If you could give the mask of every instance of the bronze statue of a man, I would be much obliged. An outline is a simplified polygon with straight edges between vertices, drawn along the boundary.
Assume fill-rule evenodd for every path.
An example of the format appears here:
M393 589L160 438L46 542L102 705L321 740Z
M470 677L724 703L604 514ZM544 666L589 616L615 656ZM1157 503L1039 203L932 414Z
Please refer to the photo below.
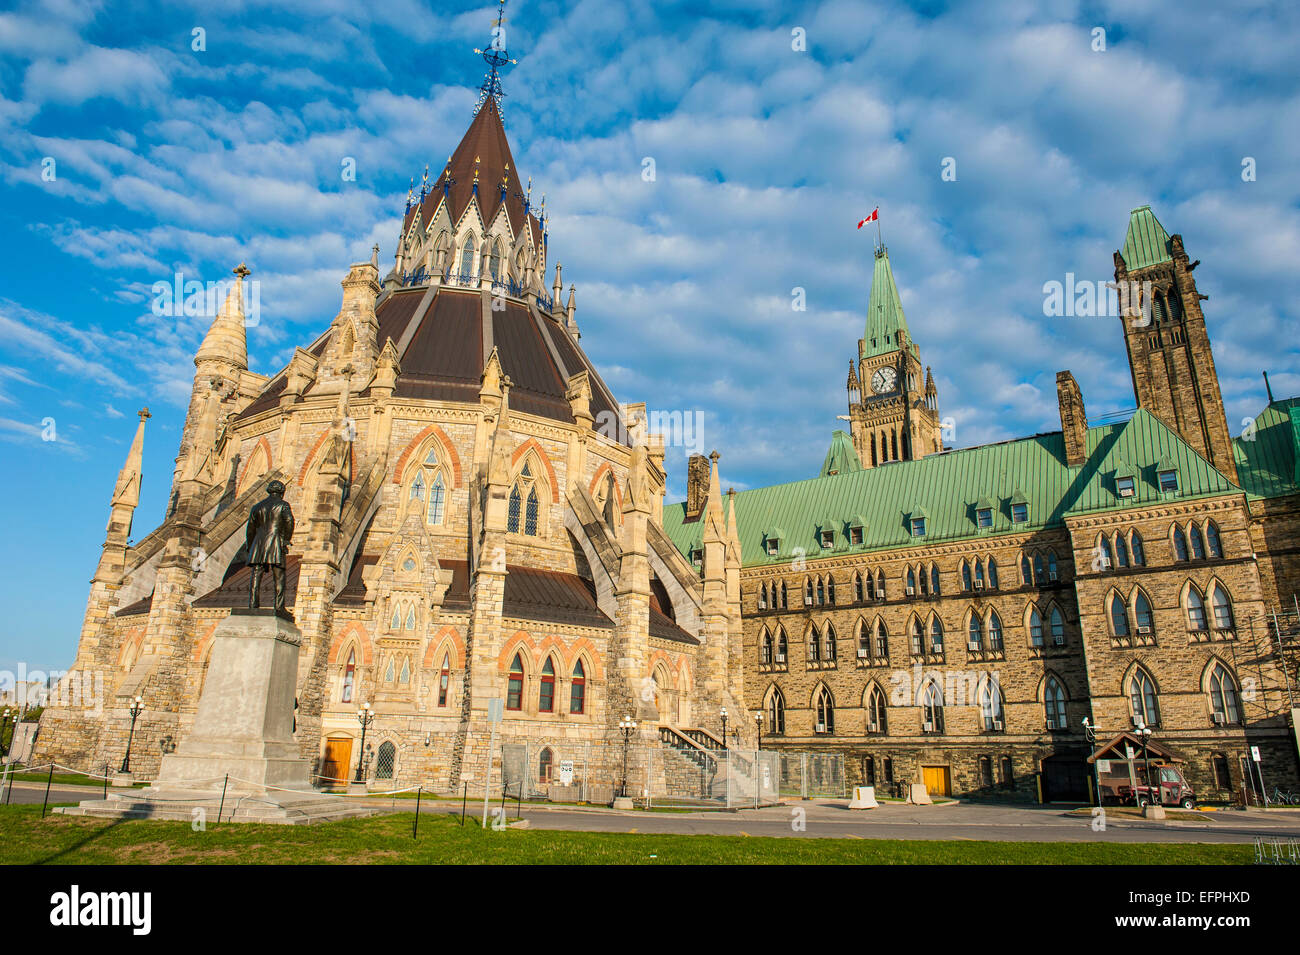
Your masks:
M247 564L252 568L249 608L259 608L260 585L264 570L269 567L272 571L275 591L274 608L277 613L285 613L285 567L287 550L293 536L294 520L290 505L283 498L285 486L280 480L272 480L267 487L268 496L251 509L247 525L246 538Z

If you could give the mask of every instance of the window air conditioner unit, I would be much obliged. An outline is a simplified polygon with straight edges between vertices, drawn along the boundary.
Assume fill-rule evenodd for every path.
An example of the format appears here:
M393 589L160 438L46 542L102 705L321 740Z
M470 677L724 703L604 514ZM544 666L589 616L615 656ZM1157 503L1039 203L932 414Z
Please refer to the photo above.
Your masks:
M873 723L869 723L867 727L868 733L878 733L879 731L878 726Z
M1145 635L1149 635L1151 632L1151 626L1138 626L1137 631L1140 634Z
M924 732L934 732L934 724L929 722L924 722L922 728Z
M968 649L972 651L978 651L981 649L981 645L979 642L971 641L968 644Z
M1001 731L1003 728L1003 720L992 720L992 729L995 731Z
M906 592L908 596L915 596L915 588L910 586L906 588Z
M885 592L883 588L879 588L875 590L875 595L877 599L885 599Z
M1058 581L1058 572L1054 570L1049 572L1048 577L1050 581Z
M866 659L869 655L867 648L858 648L857 655L859 659Z
M1054 637L1053 642L1055 646L1063 646L1065 643L1065 639L1063 635L1058 637Z
M1224 713L1217 713L1212 714L1212 720L1214 724L1222 725L1222 724L1226 723L1226 717Z
M786 663L786 654L782 653L776 653L776 663Z
M812 606L813 602L813 597L805 595L804 602L805 606Z
M826 728L825 724L816 724L816 733L826 733Z

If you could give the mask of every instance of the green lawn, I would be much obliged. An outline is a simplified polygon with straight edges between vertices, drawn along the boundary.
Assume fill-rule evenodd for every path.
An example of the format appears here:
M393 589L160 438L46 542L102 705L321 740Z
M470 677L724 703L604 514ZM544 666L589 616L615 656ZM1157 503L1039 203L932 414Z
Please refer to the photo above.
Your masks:
M0 862L11 864L128 864L207 863L286 864L382 863L723 864L948 864L1241 864L1253 861L1252 846L1085 843L937 842L804 838L549 832L542 830L483 831L471 820L462 828L454 816L421 816L419 841L411 839L412 814L397 814L304 827L227 824L196 833L184 822L137 821L121 822L50 814L42 821L38 806L0 807Z

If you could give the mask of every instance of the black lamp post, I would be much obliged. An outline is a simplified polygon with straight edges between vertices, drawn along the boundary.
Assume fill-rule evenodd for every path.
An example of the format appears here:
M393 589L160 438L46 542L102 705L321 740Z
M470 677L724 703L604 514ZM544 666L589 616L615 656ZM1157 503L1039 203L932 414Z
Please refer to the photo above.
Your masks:
M756 751L761 751L761 750L763 715L761 711L756 711L754 715L757 737L757 742Z
M1153 797L1151 786L1151 781L1148 751L1148 739L1152 734L1152 730L1146 725L1144 721L1139 721L1137 728L1137 733L1141 736L1143 749L1144 771L1149 799Z
M1082 723L1086 738L1093 751L1093 777L1097 807L1102 805L1102 797L1100 787L1099 770L1097 766L1096 753L1097 729L1092 725L1089 716L1083 716Z
M357 717L362 729L362 735L359 748L357 768L355 782L361 784L365 783L365 738L368 727L375 717L373 709L367 701L357 710Z
M142 696L138 694L129 706L129 712L131 717L131 721L126 751L119 771L122 773L129 773L130 769L129 762L131 747L133 740L134 728L139 715L144 708Z
M727 748L727 723L728 715L725 706L723 706L720 713L722 728L722 741L724 748Z
M0 757L7 756L10 747L4 744L4 731L11 713L11 709L6 706L0 716ZM16 730L17 715L15 711L14 717Z
M637 723L629 717L625 717L618 725L623 739L623 767L622 780L620 788L620 797L625 799L626 795L628 760L628 748L631 735L637 730Z

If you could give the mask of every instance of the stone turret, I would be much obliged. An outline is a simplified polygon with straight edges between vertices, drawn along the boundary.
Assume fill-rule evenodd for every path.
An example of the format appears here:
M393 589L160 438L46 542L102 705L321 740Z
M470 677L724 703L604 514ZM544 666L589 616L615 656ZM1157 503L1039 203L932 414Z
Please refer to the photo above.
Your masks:
M215 415L218 422L239 409L241 380L248 371L244 282L250 271L241 263L234 270L235 280L195 355L196 373L175 466L172 493L168 509L169 515L175 510L177 487L191 454L196 448L196 437L205 415ZM217 395L219 406L215 409L209 409L209 395ZM199 448L199 454L207 454L207 448Z

